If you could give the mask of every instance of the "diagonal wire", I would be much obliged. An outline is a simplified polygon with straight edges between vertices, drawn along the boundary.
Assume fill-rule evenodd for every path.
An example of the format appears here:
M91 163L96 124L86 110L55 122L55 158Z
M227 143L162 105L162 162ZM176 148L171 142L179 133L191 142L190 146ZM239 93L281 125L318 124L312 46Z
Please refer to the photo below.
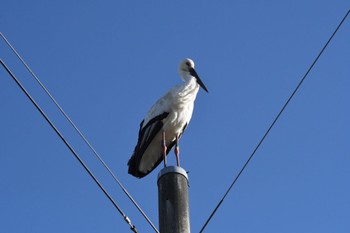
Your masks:
M110 195L105 189L99 181L90 170L80 157L66 140L60 132L48 117L45 113L35 101L23 86L15 76L9 69L4 62L0 59L1 64L16 83L19 87L29 99L36 108L41 114L56 133L68 148L83 167L107 197L112 203L114 206L123 217L126 222L130 227L131 230L136 233L138 232L135 226L131 222L129 218L128 218L117 204Z
M350 12L350 8L339 24L319 53L305 74L299 83L286 102L282 108L273 121L270 126L257 145L246 162L241 169L229 187L224 195L210 215L209 217L203 226L200 231L200 233L202 233L212 218L223 202L226 197L229 193L251 160L273 127L281 115L300 87L322 54L337 32L349 14Z
M108 166L104 161L97 151L94 148L75 124L68 115L63 109L52 95L39 79L22 58L16 50L2 33L0 31L0 35L6 43L15 54L17 57L22 63L24 65L31 75L37 82L49 97L54 103L60 111L83 140L88 146L94 154L96 157L103 165L118 184L119 186L126 195L142 215L150 225L153 229L155 232L160 233L152 222L137 203L132 197L119 180Z

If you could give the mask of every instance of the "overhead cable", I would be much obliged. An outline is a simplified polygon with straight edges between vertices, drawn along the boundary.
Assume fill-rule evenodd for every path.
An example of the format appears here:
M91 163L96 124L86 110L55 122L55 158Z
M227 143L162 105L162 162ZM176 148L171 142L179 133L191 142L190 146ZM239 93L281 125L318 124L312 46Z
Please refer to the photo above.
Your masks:
M349 14L350 12L350 8L339 24L319 53L297 86L285 103L284 105L271 124L249 157L239 172L235 177L233 181L225 193L222 198L216 206L203 226L200 231L200 233L202 233L216 212L224 201L226 197L229 193L251 160L256 153L259 148L279 118L286 108L289 103L292 99L314 66L317 62L324 51L335 35Z
M87 145L96 157L103 165L119 186L129 199L131 201L141 214L146 220L148 222L155 232L159 233L159 232L155 226L145 213L129 193L109 167L102 158L92 145L83 134L81 131L71 119L68 115L63 109L53 96L40 80L19 54L17 51L2 33L0 31L0 35L6 43L25 67L40 86L53 102L60 111L83 140Z
M136 233L138 232L135 226L131 222L129 218L124 213L118 205L106 190L95 176L90 170L77 153L60 132L45 113L36 102L24 87L15 76L2 60L0 59L1 64L16 83L18 86L28 98L40 113L55 132L68 148L83 167L98 186L106 196L111 202L113 205L122 216L125 221L130 227L131 230Z

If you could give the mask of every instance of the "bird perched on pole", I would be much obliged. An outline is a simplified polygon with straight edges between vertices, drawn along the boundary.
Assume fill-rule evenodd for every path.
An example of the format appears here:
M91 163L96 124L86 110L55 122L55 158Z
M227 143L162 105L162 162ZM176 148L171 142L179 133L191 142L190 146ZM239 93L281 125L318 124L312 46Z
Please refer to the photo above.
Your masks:
M136 177L141 178L147 175L153 170L164 160L164 166L166 166L166 156L175 144L174 150L176 157L177 165L180 166L179 153L179 140L190 120L192 116L194 106L194 102L200 86L207 92L209 92L199 77L194 68L194 62L187 58L180 63L179 72L181 77L184 82L173 87L153 105L140 125L138 140L133 153L128 163L128 173Z

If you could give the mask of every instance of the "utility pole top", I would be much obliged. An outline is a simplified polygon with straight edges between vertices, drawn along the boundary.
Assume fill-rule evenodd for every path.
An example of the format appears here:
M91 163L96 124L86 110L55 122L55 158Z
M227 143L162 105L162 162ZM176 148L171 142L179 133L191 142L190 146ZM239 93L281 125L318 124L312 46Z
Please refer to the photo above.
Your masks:
M188 182L188 176L186 171L182 168L178 166L170 166L163 168L158 174L158 183L159 181L159 180L162 176L167 174L168 173L177 173L183 175L187 180Z
M188 177L186 172L183 168L176 166L169 166L161 170L158 175L158 190L159 212L159 227L161 233L190 233L189 207L188 188Z

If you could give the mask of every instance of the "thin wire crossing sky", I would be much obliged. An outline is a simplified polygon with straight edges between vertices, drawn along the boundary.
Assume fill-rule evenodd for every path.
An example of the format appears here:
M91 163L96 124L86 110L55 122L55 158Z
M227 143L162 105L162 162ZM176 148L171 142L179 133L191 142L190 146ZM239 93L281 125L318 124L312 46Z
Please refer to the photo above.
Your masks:
M191 122L181 140L181 165L189 174L190 221L192 232L198 232L284 104L314 59L349 8L348 1L240 2L225 1L220 3L183 2L148 4L84 1L54 3L11 1L2 4L0 11L0 31L5 35L79 128L152 221L158 228L158 209L157 176L161 166L144 179L137 179L127 174L127 164L136 143L140 123L153 103L173 86L181 82L178 72L179 62L187 56L195 61L197 71L210 93L198 92ZM349 232L350 226L348 219L350 190L348 185L350 158L348 145L350 112L348 106L350 69L348 64L350 32L350 20L346 20L280 118L204 232ZM1 141L0 152L0 223L0 232L131 232L127 224L12 80L5 70L0 68ZM154 232L150 226L79 136L4 42L0 41L0 56L36 100L98 178L140 232ZM168 163L175 165L175 157L172 151L168 157Z

